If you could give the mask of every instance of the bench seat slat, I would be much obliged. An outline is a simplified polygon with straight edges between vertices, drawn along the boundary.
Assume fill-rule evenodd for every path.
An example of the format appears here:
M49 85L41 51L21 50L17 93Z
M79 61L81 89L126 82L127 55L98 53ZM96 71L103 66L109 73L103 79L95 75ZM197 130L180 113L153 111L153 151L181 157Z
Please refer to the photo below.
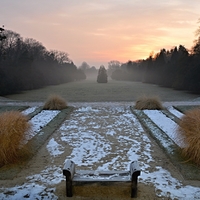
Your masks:
M128 171L97 171L79 170L81 171L76 171L76 174L74 175L73 182L79 182L77 181L84 182L119 182L130 182L131 180L130 172Z
M95 175L103 176L110 175L110 176L113 175L118 174L119 176L123 176L127 175L126 176L130 175L130 171L113 171L115 170L111 171L100 171L84 170L78 170L77 169L76 174L81 175L92 175L90 176Z
M75 176L73 180L73 182L83 182L81 181L86 182L118 182L116 181L123 182L131 182L131 178L129 177L111 177L107 178L95 177L81 177Z

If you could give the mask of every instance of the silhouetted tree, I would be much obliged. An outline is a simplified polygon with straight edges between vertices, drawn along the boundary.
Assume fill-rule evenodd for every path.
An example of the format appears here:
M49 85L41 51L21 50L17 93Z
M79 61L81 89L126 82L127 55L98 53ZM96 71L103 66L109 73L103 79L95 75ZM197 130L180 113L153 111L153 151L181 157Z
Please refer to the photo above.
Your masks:
M117 69L114 71L113 72L111 76L112 79L121 81L128 80L128 78L127 80L128 74L126 70L119 68L121 69Z
M84 72L91 67L89 65L88 63L84 61L85 62L82 62L81 66L79 68L83 70Z
M200 93L200 26L199 26L196 32L197 39L194 42L194 46L192 48L192 55L190 56L191 58L191 62L189 63L190 65L187 73L186 80L186 89L195 93ZM200 20L199 18L199 22L200 24Z
M109 62L108 63L108 76L111 76L114 71L118 69L120 69L121 63L119 61L113 60Z
M167 50L163 49L155 56L154 60L153 73L153 83L156 84L161 84L162 80L162 77L166 62L166 51Z
M96 77L98 73L98 70L94 67L96 66L93 66L88 68L84 71L87 77Z
M175 68L176 67L174 80L172 86L174 89L183 90L185 88L186 84L185 80L189 69L189 65L190 59L188 51L184 46L180 45L178 49L178 53L177 60L175 64Z
M83 70L79 68L77 71L76 76L76 80L82 80L86 79L86 75Z
M194 45L189 52L183 45L179 45L179 48L175 47L169 50L162 49L158 54L151 53L147 59L141 60L138 62L129 61L126 63L122 63L117 69L112 72L111 78L117 80L122 80L139 81L156 84L180 90L186 90L194 92L200 94L200 33L200 25L196 32L197 39L194 41ZM112 61L110 65L112 68ZM200 18L199 21L200 24Z
M141 81L141 77L142 77L141 71L139 67L139 62L137 61L130 61L130 59L127 63L123 64L122 65L122 70L124 65L124 69L126 70L126 80L135 81Z
M161 74L160 85L167 87L172 87L173 83L175 80L176 74L176 70L178 55L178 51L177 47L175 47L169 51L168 52L166 55L167 60L165 66L164 64L163 73Z
M123 80L136 81L140 81L141 79L141 75L142 73L140 69L139 70L139 65L140 65L139 61L130 61L130 59L127 63L123 63L119 65L114 65L119 67L113 67L112 70L113 70L111 76L112 79L119 80Z
M107 77L107 71L103 65L101 66L100 67L98 72L97 81L99 83L107 83L108 82Z
M76 80L85 79L85 75L84 72L80 71L69 58L67 53L55 50L47 51L45 47L39 42L31 38L23 39L19 34L9 30L4 30L5 39L0 41L0 95L10 94L24 90L36 89L48 85L58 84L65 83Z
M144 60L145 64L145 69L144 69L145 71L144 72L143 81L147 83L153 83L153 77L152 79L153 75L153 58L151 54L148 59Z
M3 59L5 56L5 51L4 50L2 41L6 39L6 37L3 32L4 32L4 28L1 28L0 26L0 62L2 58Z
M4 40L5 38L6 40L6 36L4 35L3 34L4 28L0 27L0 41Z
M192 48L192 53L198 55L200 55L200 35L199 37L196 41L195 39L195 43L193 47Z

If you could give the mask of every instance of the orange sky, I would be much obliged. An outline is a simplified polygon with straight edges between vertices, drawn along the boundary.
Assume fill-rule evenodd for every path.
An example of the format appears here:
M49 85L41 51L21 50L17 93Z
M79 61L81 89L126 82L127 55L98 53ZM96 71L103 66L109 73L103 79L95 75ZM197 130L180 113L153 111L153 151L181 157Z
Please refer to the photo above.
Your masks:
M67 52L71 60L79 67L84 60L88 65L98 67L102 64L107 67L107 63L112 60L117 60L121 62L126 62L129 60L135 60L143 58L147 58L152 51L157 52L163 48L170 49L175 46L182 45L189 49L192 47L195 36L195 32L200 24L197 23L199 18L200 4L200 0L194 0L190 1L186 0L120 0L58 0L36 0L32 1L24 0L17 1L11 0L1 0L0 23L7 29L17 32L24 38L33 38L40 42L49 50L58 50Z

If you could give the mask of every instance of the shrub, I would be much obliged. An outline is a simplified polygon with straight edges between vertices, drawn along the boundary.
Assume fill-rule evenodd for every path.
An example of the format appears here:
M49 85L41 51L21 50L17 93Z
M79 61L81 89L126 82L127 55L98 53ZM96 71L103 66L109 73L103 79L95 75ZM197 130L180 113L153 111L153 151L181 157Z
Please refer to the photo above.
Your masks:
M0 115L0 166L10 163L12 163L18 160L21 154L18 152L20 152L20 148L23 142L26 138L26 136L29 132L31 126L28 122L28 117L24 115L18 111L8 111L10 112L5 112L1 114Z
M66 102L63 98L58 95L53 95L49 96L49 97L45 103L43 107L43 109L50 110L61 110L67 107L67 103Z
M135 109L142 110L146 109L151 110L162 110L163 108L163 107L158 97L148 97L144 96L142 97L141 97L137 100L135 105Z
M179 123L178 131L183 137L184 143L186 144L184 148L182 148L182 154L188 158L188 159L193 161L195 163L200 166L200 109L197 108L187 111L185 114L181 119Z

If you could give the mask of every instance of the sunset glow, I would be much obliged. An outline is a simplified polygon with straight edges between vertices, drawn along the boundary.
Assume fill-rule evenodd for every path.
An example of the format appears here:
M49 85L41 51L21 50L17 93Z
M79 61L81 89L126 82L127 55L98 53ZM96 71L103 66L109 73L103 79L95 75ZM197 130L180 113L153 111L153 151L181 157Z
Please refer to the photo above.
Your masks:
M162 1L158 0L153 1L147 0L140 1L138 0L99 0L95 1L89 0L45 0L41 1L37 0L33 1L19 0L21 1L5 0L1 1L0 26L4 25L6 29L19 33L24 38L33 38L40 42L49 50L58 50L67 52L71 60L79 67L84 60L88 65L98 67L102 64L106 66L109 61L113 60L117 60L121 62L126 62L130 60L146 59L152 51L157 52L163 48L170 49L175 46L182 45L189 49L191 48L195 39L195 31L198 27L200 4L200 0L187 1L189 0L175 0L171 1L167 0Z

